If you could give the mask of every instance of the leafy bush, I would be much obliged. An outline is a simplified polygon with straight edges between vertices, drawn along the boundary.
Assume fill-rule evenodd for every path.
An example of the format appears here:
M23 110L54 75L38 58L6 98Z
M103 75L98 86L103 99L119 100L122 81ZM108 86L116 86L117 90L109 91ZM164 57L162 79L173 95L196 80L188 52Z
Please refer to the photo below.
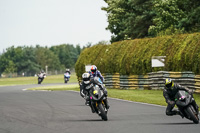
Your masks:
M76 63L75 67L78 78L84 73L85 69L85 65L90 64L95 64L102 73L112 73L112 74L117 72L123 75L138 74L145 74L149 72L161 70L172 71L192 71L198 75L200 72L200 33L196 33L192 34L182 34L170 36L162 36L154 38L149 38L130 40L126 40L114 43L110 45L96 45L92 47L85 49L81 54ZM161 68L151 68L151 60L152 56L166 56L165 63L165 67Z

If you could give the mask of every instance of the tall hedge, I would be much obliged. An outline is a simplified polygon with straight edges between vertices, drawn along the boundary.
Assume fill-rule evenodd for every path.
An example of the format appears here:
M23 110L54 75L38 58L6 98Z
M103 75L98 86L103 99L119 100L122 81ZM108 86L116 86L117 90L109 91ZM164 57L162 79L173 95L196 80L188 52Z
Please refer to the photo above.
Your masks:
M171 36L167 36L152 38L148 38L131 40L127 40L113 43L109 45L96 45L92 47L84 49L78 59L76 63L75 68L78 78L85 72L85 65L89 64L93 64L97 66L99 70L103 73L118 73L126 75L135 74L145 74L149 72L161 70L172 71L192 71L197 74L200 74L200 33L196 33L192 34L183 34ZM165 63L165 68L151 68L151 60L152 56L166 56Z

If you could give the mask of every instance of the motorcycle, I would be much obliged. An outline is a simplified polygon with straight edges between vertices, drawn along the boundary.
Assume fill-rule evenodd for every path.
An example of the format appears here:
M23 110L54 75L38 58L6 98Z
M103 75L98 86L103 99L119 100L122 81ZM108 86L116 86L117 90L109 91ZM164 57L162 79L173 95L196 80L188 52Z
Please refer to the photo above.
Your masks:
M102 120L106 121L108 120L107 115L108 110L106 108L104 101L106 98L103 92L98 85L96 85L91 84L91 85L87 87L90 87L89 96L89 97L91 104L91 108L93 108L98 115L102 118Z
M196 124L200 123L199 122L199 112L198 107L197 107L194 105L193 104L194 99L192 95L186 92L187 91L180 90L180 92L179 90L175 96L175 101L178 108L180 112L181 113L188 119L192 121Z
M39 74L38 75L38 84L41 84L44 78L46 77L45 74L41 73Z
M69 73L64 73L64 82L67 83L69 81L70 75Z

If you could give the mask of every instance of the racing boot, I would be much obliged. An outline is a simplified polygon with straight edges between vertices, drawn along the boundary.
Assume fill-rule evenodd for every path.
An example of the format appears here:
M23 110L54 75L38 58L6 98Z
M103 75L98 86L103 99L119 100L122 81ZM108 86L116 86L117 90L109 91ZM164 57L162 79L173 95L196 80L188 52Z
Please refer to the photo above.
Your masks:
M182 119L184 118L184 114L182 112L178 111L177 110L177 115L179 115L183 118Z
M107 98L104 100L104 101L106 109L108 110L110 106L109 106Z
M90 104L89 100L86 100L85 105L87 106L91 105Z
M93 106L91 105L90 105L92 113L95 113L95 110Z

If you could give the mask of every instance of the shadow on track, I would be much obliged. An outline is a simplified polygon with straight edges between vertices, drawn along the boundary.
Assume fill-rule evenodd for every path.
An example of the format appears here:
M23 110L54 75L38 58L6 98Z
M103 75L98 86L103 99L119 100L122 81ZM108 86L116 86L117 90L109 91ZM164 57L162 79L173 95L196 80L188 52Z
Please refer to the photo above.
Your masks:
M81 119L83 120L67 120L65 121L72 122L95 122L102 121L104 120L98 119L91 119L85 120Z
M190 125L191 123L191 125L195 123L191 122L190 123L188 122L186 123L154 123L154 125Z

